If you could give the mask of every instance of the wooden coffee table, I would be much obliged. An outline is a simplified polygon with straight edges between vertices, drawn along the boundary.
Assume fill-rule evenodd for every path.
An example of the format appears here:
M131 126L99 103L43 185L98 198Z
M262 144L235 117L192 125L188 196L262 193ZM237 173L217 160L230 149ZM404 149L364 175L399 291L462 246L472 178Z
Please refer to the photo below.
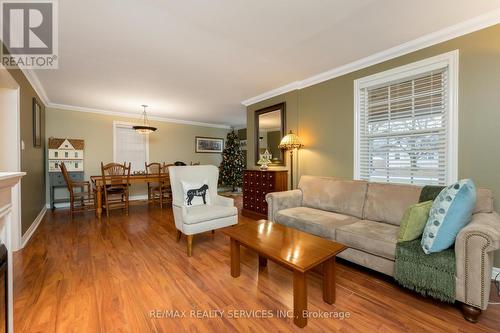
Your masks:
M236 278L240 275L240 244L257 252L259 256L259 266L263 267L267 265L267 258L293 271L294 322L298 327L304 327L307 323L306 313L307 309L307 286L306 277L309 270L323 263L323 300L329 304L335 303L335 256L346 248L343 244L328 240L291 228L265 220L261 220L254 223L250 222L222 229L224 233L230 237L231 265L231 275Z

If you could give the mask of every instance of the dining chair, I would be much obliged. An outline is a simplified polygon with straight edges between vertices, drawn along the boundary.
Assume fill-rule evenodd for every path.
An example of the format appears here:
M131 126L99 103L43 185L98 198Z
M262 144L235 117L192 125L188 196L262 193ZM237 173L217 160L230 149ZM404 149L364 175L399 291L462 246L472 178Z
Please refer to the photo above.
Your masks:
M164 162L162 166L162 173L168 176L164 178L163 189L163 197L166 203L171 204L172 204L173 200L172 199L172 191L170 181L169 167L175 165L173 164L168 164Z
M95 202L93 193L91 190L91 186L89 181L76 181L72 180L68 172L65 164L62 161L59 166L66 182L70 197L70 214L72 219L75 212L81 212L95 209ZM79 187L80 191L75 192Z
M148 201L156 202L157 199L160 204L160 208L163 208L164 196L164 192L166 189L166 185L164 180L162 177L164 174L164 165L157 162L154 162L149 164L145 163L146 171L148 175L153 175L158 177L156 182L148 182Z
M145 162L145 170L148 175L158 175L159 177L161 170L162 166L160 163L156 162L149 163ZM148 182L147 185L148 201L152 201L152 189L158 187L159 185L159 180L156 182Z
M105 165L101 161L101 170L103 182L104 202L107 216L108 218L110 209L119 208L125 209L125 214L128 215L129 211L129 193L130 179L131 163L127 164L109 163Z

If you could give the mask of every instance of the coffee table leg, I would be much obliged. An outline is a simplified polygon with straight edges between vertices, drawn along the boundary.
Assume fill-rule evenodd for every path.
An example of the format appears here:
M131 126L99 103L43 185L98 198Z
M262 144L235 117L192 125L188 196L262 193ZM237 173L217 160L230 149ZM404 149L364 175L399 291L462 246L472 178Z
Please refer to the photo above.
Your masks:
M267 259L266 257L262 257L261 255L258 256L259 260L259 267L262 268L263 268L267 266Z
M329 259L323 263L323 300L327 303L332 305L335 301L335 257Z
M237 241L231 238L230 243L231 268L231 276L237 278L235 277L239 277L240 273L240 243Z
M306 274L298 271L293 271L293 289L294 311L294 324L301 328L307 326L307 317L304 315L307 310L307 287Z

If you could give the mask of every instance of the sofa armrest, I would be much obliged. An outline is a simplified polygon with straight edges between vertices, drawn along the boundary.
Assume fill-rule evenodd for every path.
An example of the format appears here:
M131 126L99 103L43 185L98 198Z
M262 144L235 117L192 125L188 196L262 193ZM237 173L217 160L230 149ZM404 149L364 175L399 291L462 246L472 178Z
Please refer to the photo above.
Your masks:
M215 200L215 204L218 205L222 206L233 207L234 205L234 199L218 195L216 195Z
M456 292L457 300L461 301L466 304L479 308L483 310L487 308L491 283L490 283L494 257L494 251L500 249L500 216L495 212L491 213L482 213L474 214L470 223L460 231L456 239L455 245L457 284Z
M284 209L296 207L300 207L302 203L302 191L297 189L295 190L286 191L280 192L275 192L266 194L266 201L268 205L268 219L274 222L275 214L279 211Z

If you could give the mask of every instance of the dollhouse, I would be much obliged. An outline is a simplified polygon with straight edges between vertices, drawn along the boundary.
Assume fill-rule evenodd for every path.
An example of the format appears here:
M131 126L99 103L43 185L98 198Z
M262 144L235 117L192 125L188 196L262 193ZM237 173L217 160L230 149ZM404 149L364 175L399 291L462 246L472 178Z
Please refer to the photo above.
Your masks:
M70 178L75 181L83 181L84 177L84 140L78 139L56 138L49 138L48 143L48 169L49 173L50 195L51 208L54 209L56 203L67 202L67 198L57 199L55 197L55 189L66 187L66 184L60 169L60 163L64 162L69 174Z

